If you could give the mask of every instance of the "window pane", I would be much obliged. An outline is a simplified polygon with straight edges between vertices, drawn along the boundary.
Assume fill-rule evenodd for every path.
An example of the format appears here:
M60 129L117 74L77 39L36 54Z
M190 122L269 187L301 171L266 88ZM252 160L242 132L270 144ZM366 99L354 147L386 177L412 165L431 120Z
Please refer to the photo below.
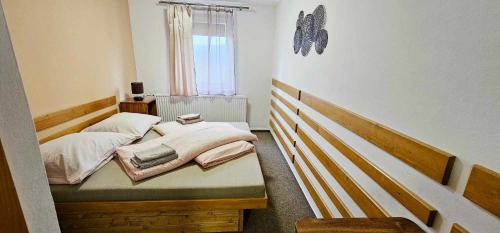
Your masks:
M230 59L227 54L228 47L226 38L213 36L194 35L193 38L194 55L196 71L196 77L199 94L226 94L227 90L224 90L225 83L232 83L233 81L231 76L226 73L227 67L233 63Z
M194 35L193 38L193 43L194 55L196 75L196 79L198 92L203 92L201 87L206 87L208 84L208 48L209 50L208 43L208 36L204 36ZM202 94L204 93L199 93Z
M219 11L193 11L193 45L196 75L197 88L200 95L232 95L236 94L236 84L234 64L234 16L231 12Z

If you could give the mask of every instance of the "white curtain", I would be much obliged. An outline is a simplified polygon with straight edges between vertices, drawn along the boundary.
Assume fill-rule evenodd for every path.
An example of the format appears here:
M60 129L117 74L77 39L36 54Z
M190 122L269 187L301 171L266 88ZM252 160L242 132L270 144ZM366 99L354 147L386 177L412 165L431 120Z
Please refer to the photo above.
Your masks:
M206 10L193 10L193 44L194 48L196 73L197 90L200 95L236 95L235 62L235 21L233 11L222 8L215 8L211 7Z
M197 95L195 69L193 47L193 36L192 31L193 25L192 12L192 8L182 5L170 5L167 9L167 20L168 26L170 69L170 94L173 95L190 96Z

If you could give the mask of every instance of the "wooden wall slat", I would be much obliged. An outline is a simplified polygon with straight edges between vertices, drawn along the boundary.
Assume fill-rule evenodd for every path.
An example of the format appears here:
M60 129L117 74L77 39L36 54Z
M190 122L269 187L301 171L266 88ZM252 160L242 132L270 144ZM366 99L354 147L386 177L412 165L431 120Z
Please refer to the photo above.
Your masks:
M463 196L478 205L490 212L494 214L498 217L500 217L500 173L498 173L480 165L474 165L468 180Z
M300 90L297 89L287 84L275 79L272 80L272 85L280 89L285 92L289 95L296 99L300 99Z
M289 109L296 114L298 114L299 110L298 108L288 101L283 97L281 95L274 91L272 91L272 95L279 100Z
M451 231L450 229L450 233L469 233L469 231L468 231L460 225L456 223L455 222L452 226Z
M39 140L39 143L42 144L49 141L72 133L76 133L107 118L117 113L118 113L117 109L114 109L85 121L71 127L58 132L49 136L43 138Z
M292 144L294 147L296 143L295 140L288 131L289 130L286 130L283 124L279 121L274 112L275 111L271 111L271 119L273 119L284 132L285 135Z
M299 233L426 233L419 226L410 220L402 217L378 218L339 218L329 219L327 220L307 217L301 219L296 222L296 232Z
M318 124L318 123L303 112L300 112L299 117L327 141L346 157L382 187L386 191L390 194L417 217L428 226L432 226L437 212L434 208L422 199L402 185L392 177L387 174L374 164L368 160L357 151L352 148L339 138L328 130Z
M455 156L396 131L385 126L377 123L357 114L302 91L300 101L332 120L389 153L433 179L443 184L447 184L454 160Z
M291 118L288 115L279 105L278 106L274 100L271 100L271 105L272 107L285 121L292 129L296 130L297 125L295 121Z
M280 143L286 151L287 155L292 162L293 164L294 162L294 158L293 154L286 143L281 135L281 133L277 130L276 126L272 120L270 120L269 123L271 127L278 139Z
M318 193L314 186L311 183L308 178L303 171L301 167L298 163L294 163L294 165L300 177L310 194L317 206L321 213L323 217L324 218L329 219L333 218L333 215L324 203L326 203L324 201Z
M319 160L344 189L349 195L358 205L368 217L389 217L389 214L366 192L346 171L325 152L299 127L298 128L297 133L304 143Z
M326 180L314 166L307 157L299 146L296 146L296 148L297 152L306 165L327 194L341 214L342 216L347 218L354 217L347 207L342 201L341 199L331 186L330 186Z
M112 106L116 104L116 96L112 96L106 98L84 104L66 109L52 113L47 114L34 118L35 126L37 132L60 124L102 109Z

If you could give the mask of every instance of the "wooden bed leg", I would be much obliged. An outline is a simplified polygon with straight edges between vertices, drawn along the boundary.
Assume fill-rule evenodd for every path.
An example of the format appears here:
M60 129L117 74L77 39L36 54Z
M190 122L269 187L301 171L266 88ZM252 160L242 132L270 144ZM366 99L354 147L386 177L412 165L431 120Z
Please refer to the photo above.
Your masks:
M239 223L238 230L239 232L243 232L244 220L244 211L245 210L241 209L239 211Z

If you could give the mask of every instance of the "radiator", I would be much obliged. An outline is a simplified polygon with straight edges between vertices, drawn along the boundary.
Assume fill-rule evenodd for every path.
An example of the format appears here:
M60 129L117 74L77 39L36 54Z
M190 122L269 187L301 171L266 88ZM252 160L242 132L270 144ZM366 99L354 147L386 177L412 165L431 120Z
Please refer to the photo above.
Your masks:
M163 121L175 121L176 117L180 115L192 113L200 113L206 121L219 122L246 122L247 114L247 96L189 96L191 97L181 96L155 95L157 104L158 112Z

